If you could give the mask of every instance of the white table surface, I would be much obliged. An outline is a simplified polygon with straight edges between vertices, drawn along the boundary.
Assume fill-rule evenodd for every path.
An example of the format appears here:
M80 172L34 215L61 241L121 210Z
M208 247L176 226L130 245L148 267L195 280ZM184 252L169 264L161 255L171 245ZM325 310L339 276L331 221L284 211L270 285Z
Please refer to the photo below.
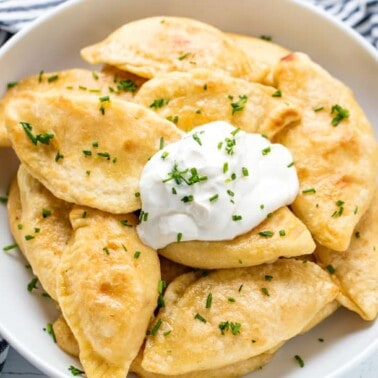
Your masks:
M13 349L10 348L9 354L2 373L0 372L1 378L10 378L47 377L29 363ZM367 360L358 365L347 374L344 375L340 378L378 378L378 349L374 354L370 356ZM306 378L305 369L303 372L303 377ZM277 378L276 376L271 378Z

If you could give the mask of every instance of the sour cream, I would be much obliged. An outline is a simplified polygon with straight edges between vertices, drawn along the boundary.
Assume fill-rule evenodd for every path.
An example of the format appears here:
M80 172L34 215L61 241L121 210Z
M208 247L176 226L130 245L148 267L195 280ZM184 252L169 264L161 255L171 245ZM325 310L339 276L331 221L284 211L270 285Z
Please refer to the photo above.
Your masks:
M140 192L142 203L141 222L137 227L138 234L143 243L155 249L160 249L171 243L192 240L215 241L232 239L250 230L259 224L277 209L293 202L298 193L299 184L291 153L287 148L279 144L273 144L262 135L244 132L223 121L216 121L195 128L180 140L164 147L151 158L144 167L140 181Z

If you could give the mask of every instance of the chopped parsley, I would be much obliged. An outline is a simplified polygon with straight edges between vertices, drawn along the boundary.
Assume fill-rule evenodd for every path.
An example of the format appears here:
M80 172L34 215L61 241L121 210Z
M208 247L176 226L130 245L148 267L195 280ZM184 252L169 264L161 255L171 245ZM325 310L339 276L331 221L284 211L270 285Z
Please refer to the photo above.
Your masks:
M122 225L130 228L133 227L131 224L129 224L127 219L122 219L124 220L120 220L120 224Z
M198 133L194 133L193 136L192 136L195 141L201 146L202 146L202 142L199 136L198 137Z
M42 217L45 218L49 217L51 215L51 211L47 209L43 208L42 211Z
M177 124L179 120L179 116L177 115L173 116L171 115L167 117L166 118L166 119L176 124Z
M295 355L294 358L300 367L302 368L306 365L305 364L303 360L299 355Z
M268 155L271 151L271 147L270 146L262 150L262 155L264 156Z
M108 247L104 247L103 250L107 255L111 255L110 254Z
M331 216L331 217L335 218L339 217L343 214L344 208L344 206L345 202L341 200L337 200L335 204L336 204L337 208Z
M209 293L207 297L205 307L206 309L210 309L212 304L212 293Z
M276 90L272 95L272 97L282 97L282 93L281 90Z
M53 339L54 343L56 343L57 342L55 333L53 327L51 323L48 323L46 326L45 330Z
M27 290L30 292L34 291L33 290L38 288L37 283L38 283L38 279L39 278L35 277L28 283L27 288Z
M208 201L213 202L219 198L219 195L217 194L215 194L208 199L210 200Z
M262 35L261 34L260 39L267 41L270 41L268 42L272 41L272 36L270 35Z
M181 242L183 235L180 231L177 235L177 242Z
M232 220L235 221L241 221L242 220L242 216L240 215L232 215Z
M27 234L29 235L25 235L25 240L27 241L31 240L35 238L33 235Z
M7 85L7 89L10 89L16 86L18 83L17 81L12 81L14 82L8 82Z
M158 98L160 99L155 99L149 106L150 108L154 108L157 109L162 107L168 104L169 103L169 99Z
M324 108L323 106L319 106L319 107L314 108L314 112L319 112L325 109Z
M129 79L127 80L120 80L117 84L117 88L120 92L122 90L125 92L129 92L133 93L137 90L137 86L135 82Z
M162 321L163 320L159 319L158 320L152 329L150 333L151 335L155 336L157 333L162 323Z
M361 236L359 231L356 231L355 233L355 237L357 238L361 238L359 237Z
M3 251L6 252L13 249L18 248L18 244L16 243L14 243L3 247Z
M306 189L302 190L302 194L312 194L316 193L316 189L314 188L308 188L310 189Z
M244 110L246 104L248 100L248 99L247 95L241 95L240 97L239 95L239 100L235 102L231 103L232 112L232 116L233 115L237 112Z
M340 105L336 104L332 106L331 111L331 115L334 115L334 118L332 118L331 124L335 127L339 125L342 120L349 118L350 113L349 112L347 109L341 107Z
M267 288L263 287L262 289L261 287L261 291L264 295L269 297L270 296L269 292Z
M237 322L232 322L227 321L219 323L218 327L220 330L222 335L225 335L225 332L231 329L232 334L235 335L239 334L240 332L241 324Z
M28 137L35 146L38 142L42 144L49 145L50 140L55 137L53 136L55 135L48 133L34 135L32 131L32 127L29 123L25 122L20 122L20 123Z
M8 202L8 198L4 196L0 196L0 203L5 204Z
M194 316L194 318L199 320L204 323L208 322L207 321L205 318L198 313Z
M242 167L242 175L245 177L249 176L249 172L247 168L246 167Z
M183 197L182 196L181 201L185 203L192 202L194 199L193 195L188 195Z
M330 264L326 266L327 271L331 274L334 274L336 271L334 267Z
M85 372L84 371L79 369L72 365L67 369L71 372L71 373L73 376L77 376L85 374Z
M57 81L59 77L56 73L55 75L52 75L47 78L48 83L51 83Z
M88 150L84 150L82 151L84 156L92 156L92 151Z
M289 164L286 166L289 168L293 166L294 166L294 161Z
M269 275L265 275L264 277L265 281L271 281L273 278L273 276Z
M179 59L180 61L186 59L190 54L190 52L188 52L178 57L178 61Z
M134 256L135 259L138 259L140 257L141 253L140 251L135 251Z
M269 238L273 236L274 234L274 232L270 231L262 231L258 233L260 234L259 235L263 237Z
M286 235L286 233L284 229L280 229L282 230L279 230L279 235L282 237Z
M57 162L65 157L64 156L64 155L59 152L57 152L55 156L55 162Z

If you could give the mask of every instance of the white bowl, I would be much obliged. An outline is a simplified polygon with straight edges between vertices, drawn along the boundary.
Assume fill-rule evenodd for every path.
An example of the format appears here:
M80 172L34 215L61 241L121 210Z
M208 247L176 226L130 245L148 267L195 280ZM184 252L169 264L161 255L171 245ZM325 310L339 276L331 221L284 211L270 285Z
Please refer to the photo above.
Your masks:
M117 27L128 21L154 15L171 15L191 17L214 25L225 31L241 33L258 36L265 34L272 35L275 42L280 43L293 50L305 52L352 88L370 120L376 122L374 126L377 136L378 126L377 90L378 86L378 54L371 46L355 33L323 12L303 2L291 0L241 0L235 1L199 0L78 0L68 2L11 39L0 51L0 88L4 89L7 83L44 70L49 71L73 67L86 67L79 54L80 48L101 39ZM341 376L378 349L378 322L369 323L363 321L356 315L345 310L340 310L308 334L293 339L278 352L273 361L260 371L253 373L253 377L322 377ZM32 276L25 266L25 262L17 250L9 253L0 253L0 333L28 360L51 377L70 377L69 365L79 366L78 361L59 350L43 329L46 324L54 321L57 313L51 301L27 291L26 287ZM19 163L10 149L0 149L0 195L4 195ZM9 231L5 206L0 205L0 246L12 244L12 238ZM305 366L302 370L292 358L298 353L305 361ZM317 338L324 338L324 342L320 343Z

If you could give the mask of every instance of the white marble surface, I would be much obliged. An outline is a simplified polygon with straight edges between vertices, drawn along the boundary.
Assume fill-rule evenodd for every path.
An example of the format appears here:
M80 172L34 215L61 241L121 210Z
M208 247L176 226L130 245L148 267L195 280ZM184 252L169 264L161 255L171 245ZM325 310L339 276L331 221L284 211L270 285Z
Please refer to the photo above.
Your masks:
M29 363L13 349L11 348L5 365L2 374L0 372L1 378L20 378L47 377ZM351 370L347 374L336 378L378 378L378 350L366 360ZM303 371L303 377L306 378L305 368Z

